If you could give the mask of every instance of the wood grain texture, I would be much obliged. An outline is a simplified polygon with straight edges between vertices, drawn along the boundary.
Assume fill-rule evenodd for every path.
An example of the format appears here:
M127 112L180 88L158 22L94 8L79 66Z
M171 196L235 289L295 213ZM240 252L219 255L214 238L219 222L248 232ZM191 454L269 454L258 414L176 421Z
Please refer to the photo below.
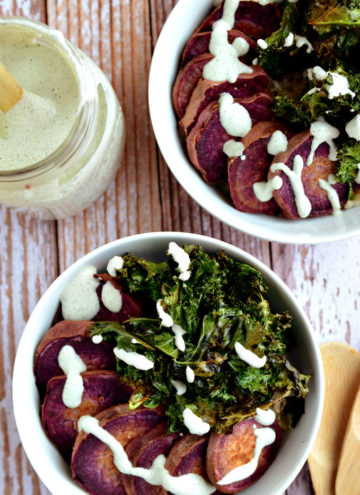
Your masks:
M0 12L5 15L23 15L47 22L61 31L77 46L83 49L101 67L112 82L123 108L127 122L127 142L122 166L117 176L104 195L85 211L75 217L58 222L39 222L20 217L4 207L0 207L0 316L2 324L0 354L0 493L4 495L45 495L49 493L40 482L27 461L16 432L11 403L11 375L16 346L27 318L39 297L58 274L85 253L116 238L141 232L161 230L193 232L212 236L231 243L253 254L275 270L294 292L307 312L320 341L333 340L345 341L360 350L359 300L360 238L321 246L286 246L268 243L236 231L218 221L197 205L175 180L157 149L150 122L147 100L147 82L152 53L161 28L177 0L46 0L0 0ZM313 495L308 469L306 466L285 494L290 495Z

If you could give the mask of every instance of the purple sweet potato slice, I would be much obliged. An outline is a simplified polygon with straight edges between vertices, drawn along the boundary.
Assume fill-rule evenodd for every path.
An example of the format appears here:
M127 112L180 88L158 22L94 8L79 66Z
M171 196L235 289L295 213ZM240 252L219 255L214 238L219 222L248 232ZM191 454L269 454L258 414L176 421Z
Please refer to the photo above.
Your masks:
M179 476L191 473L200 475L207 481L209 482L206 470L206 453L209 437L207 436L202 436L186 434L179 440L175 444L170 451L166 461L165 467L172 476ZM218 491L214 491L214 495L218 494Z
M125 292L119 279L106 273L98 274L95 276L101 280L101 282L97 288L97 292L100 304L100 310L94 318L94 321L118 321L122 322L125 321L131 317L138 317L142 316L142 305L140 299ZM106 282L111 282L114 288L121 293L122 301L122 306L120 311L116 313L112 312L104 306L101 297L102 289Z
M140 452L147 444L167 433L167 424L165 420L164 422L160 423L143 435L139 435L132 439L127 445L125 450L129 459L134 467L136 466L135 459L137 459ZM122 474L122 484L126 491L127 495L134 495L135 491L133 484L135 478L134 476L126 475Z
M58 364L58 355L63 346L67 345L71 345L84 362L87 367L87 371L98 369L116 370L116 360L111 346L105 342L98 344L93 344L89 331L92 321L75 321L63 320L52 327L46 334L36 349L34 367L34 371L39 389L41 393L45 392L47 382L55 376L64 374Z
M198 56L209 52L209 47L212 31L203 32L192 35L184 50L182 60L181 67L184 67L189 61ZM228 32L228 39L229 43L233 43L234 40L239 37L243 38L249 45L249 52L244 56L239 59L245 63L249 63L253 59L256 47L255 41L250 38L244 33L240 31L236 30L232 30Z
M214 432L211 433L207 450L206 463L208 477L213 484L222 493L236 493L243 490L248 487L260 478L275 458L279 449L281 440L281 431L276 421L272 426L276 434L276 439L274 443L262 449L259 459L257 470L249 477L238 482L227 485L218 485L219 481L232 470L239 466L250 462L253 457L256 441L253 426L259 426L254 419L249 419L235 425L231 434L218 434Z
M204 66L214 57L210 54L206 53L198 56L193 59L180 70L177 76L172 92L172 100L175 111L181 119L184 115L193 91L202 76Z
M87 414L93 416L105 409L121 403L127 403L131 395L132 390L128 385L124 384L114 371L97 371L83 372L82 376L84 388L81 405L76 408L67 408L63 402L62 395L67 376L58 376L51 379L47 385L47 393L42 408L42 424L46 434L64 456L70 456L77 434L77 422L80 417Z
M227 92L231 94L234 98L245 98L265 91L269 83L269 78L263 69L257 66L252 66L253 72L249 74L240 74L236 82L232 84L227 81L216 82L201 78L193 91L185 113L179 124L182 131L187 136L195 124L198 117L204 108L213 101L217 101L222 93Z
M270 4L263 6L256 2L252 1L241 1L235 14L235 24L233 28L242 32L256 39L267 37L279 27L280 21L280 13L278 7L274 4ZM209 16L205 19L196 31L197 32L210 31L214 23L222 17L223 13L223 8L224 2L222 2L216 9L211 12Z
M122 476L114 464L112 451L102 442L92 435L82 431L78 435L74 446L71 464L73 479L87 492L92 495L127 495L122 483ZM134 437L143 435L164 420L161 409L154 409L140 408L133 410L129 410L128 405L118 405L101 412L96 417L99 421L99 425L113 435L124 448Z
M137 437L129 443L126 449L129 458L134 466L149 469L152 465L153 461L160 455L167 455L173 445L179 437L178 433L167 434L167 424L163 425L159 425L142 437L141 442ZM166 495L166 490L160 486L151 485L139 477L129 476L124 476L123 486L126 488L128 495Z
M264 202L259 201L255 195L253 189L253 185L257 182L266 181L269 167L274 156L267 153L267 147L271 137L276 130L280 130L286 134L288 134L283 125L274 121L266 121L257 123L242 140L244 147L243 156L244 160L240 157L235 157L228 160L228 178L230 194L236 208L241 211L251 213L261 213L270 215L274 215L280 212L280 208L274 199Z
M195 125L186 140L189 159L193 164L201 173L204 179L209 184L214 185L226 180L227 176L227 169L228 157L223 151L224 144L232 138L221 125L220 119L219 102L212 102L201 112ZM234 100L234 102L239 103L245 107L250 115L253 125L262 120L267 120L271 118L271 106L272 100L270 96L264 93L260 93L250 97Z
M319 179L328 180L328 175L336 173L336 162L329 159L329 147L327 143L322 143L315 152L313 161L309 166L306 164L310 151L313 138L309 131L305 131L297 134L290 140L286 152L278 154L273 160L273 163L284 163L292 170L295 156L299 155L303 158L304 165L301 176L305 194L308 198L312 206L309 217L313 217L331 214L333 210L326 191L321 188L319 184ZM279 175L283 181L283 186L278 190L273 192L273 197L279 205L282 211L282 215L287 218L294 219L300 218L296 205L294 193L289 178L281 171L272 172L270 167L268 177L270 181L275 175ZM341 207L343 207L347 201L349 188L347 184L337 184L332 187L337 191L339 198Z

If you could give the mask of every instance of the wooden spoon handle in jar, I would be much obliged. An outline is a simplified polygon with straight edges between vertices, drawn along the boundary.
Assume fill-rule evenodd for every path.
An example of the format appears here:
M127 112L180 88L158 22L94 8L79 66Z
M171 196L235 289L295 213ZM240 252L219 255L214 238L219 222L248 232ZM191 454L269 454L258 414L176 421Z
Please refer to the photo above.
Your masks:
M335 489L336 495L356 495L360 494L360 409L360 383L359 387L347 428L341 452L340 460L336 480L336 485Z
M21 99L23 92L22 88L18 84L12 76L7 70L3 63L0 61L0 108L3 112L7 112L9 110Z
M325 403L320 428L309 458L309 466L314 488L316 495L335 495L335 483L341 449L351 409L358 389L360 377L360 354L347 344L332 342L320 346L325 378ZM353 491L351 495L360 495Z

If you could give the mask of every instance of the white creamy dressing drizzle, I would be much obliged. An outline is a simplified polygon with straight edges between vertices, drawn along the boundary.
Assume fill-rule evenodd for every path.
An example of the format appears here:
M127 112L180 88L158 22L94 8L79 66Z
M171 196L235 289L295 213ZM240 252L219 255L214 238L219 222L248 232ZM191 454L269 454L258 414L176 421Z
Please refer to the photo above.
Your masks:
M235 13L241 0L225 0L223 10L222 18L213 24L209 48L210 53L215 57L205 65L203 71L203 78L214 81L222 81L226 80L231 83L235 83L239 75L243 73L253 73L252 69L240 61L239 57L244 56L249 50L249 45L246 40L240 37L235 39L231 45L228 40L228 31L233 29L235 22Z
M308 76L311 81L314 76L316 80L321 81L325 80L329 75L332 77L332 84L327 87L329 100L340 96L349 94L354 99L355 93L350 90L348 81L346 77L342 75L335 72L326 71L319 66L316 66L311 69L308 69Z
M247 349L238 342L236 342L234 347L237 354L241 360L242 360L252 367L257 368L261 368L265 366L267 359L266 355L261 358L260 358L255 354L251 351Z
M335 188L331 187L337 183L337 182L334 174L330 174L327 181L323 179L319 179L319 184L322 189L326 191L327 195L332 207L333 211L333 215L338 216L341 212L341 206L339 197L337 192Z
M354 139L358 141L360 141L360 114L357 114L354 118L347 123L345 127L345 130L349 137Z
M222 486L237 482L247 478L253 474L256 470L258 466L259 457L263 448L275 442L276 436L275 431L271 428L260 428L253 431L256 436L256 442L253 457L248 463L241 465L237 467L232 470L221 479L217 484Z
M184 352L185 350L185 342L182 335L186 334L186 331L182 329L180 325L174 323L172 326L172 330L175 335L175 345L179 351Z
M195 380L195 374L193 370L188 366L186 366L186 378L188 383L193 383Z
M166 459L164 455L160 455L154 460L150 469L137 467L133 467L124 449L117 439L108 432L104 428L100 427L97 419L87 415L80 418L78 422L78 430L93 435L110 448L113 454L113 460L116 467L121 473L140 477L152 485L161 486L166 490L176 495L188 495L193 492L199 495L209 495L215 491L215 488L208 483L199 475L192 473L180 476L172 477L165 468Z
M239 137L243 137L251 130L252 122L249 113L245 107L238 103L234 103L234 97L229 93L224 93L219 97L220 113L220 121L222 126L230 136Z
M101 295L101 299L105 307L110 311L114 313L118 313L122 307L122 296L119 290L114 287L111 281L107 281L102 288Z
M297 47L300 48L305 45L307 46L306 52L309 53L314 50L313 46L312 45L308 39L306 37L295 34L294 36L294 40Z
M288 141L287 138L283 132L279 130L276 130L272 135L267 146L267 152L272 155L276 155L287 150L288 145Z
M328 87L328 93L329 99L337 98L336 97L349 94L354 99L355 93L351 90L350 90L348 81L346 77L340 74L332 72L328 72L332 77L333 83Z
M101 334L97 334L99 335L94 335L92 338L92 342L95 344L100 344L103 340L103 338Z
M294 35L291 31L285 39L284 43L284 47L288 47L292 46L292 45L294 41Z
M321 89L317 87L314 87L308 91L307 94L307 95L311 95L321 91Z
M97 273L96 267L88 265L79 270L67 286L60 298L62 309L62 313L65 320L89 320L93 319L100 309L100 305L96 290L100 282L100 281L93 276Z
M273 424L275 422L276 416L274 411L270 409L264 410L260 408L256 408L256 414L254 418L256 422L263 426L269 426Z
M180 272L179 279L183 281L189 280L191 273L189 268L191 261L189 256L184 249L179 246L174 242L170 242L168 248L168 253L173 257L174 261L178 264L178 268Z
M176 390L177 391L177 395L181 396L182 395L186 392L187 388L186 384L183 382L179 380L172 380L172 384Z
M58 357L58 362L59 366L67 377L62 394L62 399L65 406L69 408L76 408L80 406L84 389L83 379L82 378L81 373L86 371L87 367L83 361L73 348L71 345L64 345L60 351Z
M257 46L258 44L259 48L264 50L267 49L268 45L268 44L265 40L261 39L258 39L257 42Z
M116 347L112 350L117 358L123 361L127 364L136 368L144 371L152 369L154 366L154 362L150 360L144 356L138 353L134 352L129 352Z
M270 180L266 182L257 182L253 184L253 191L257 199L262 202L266 202L272 199L273 195L273 191L281 189L283 182L280 176L275 176Z
M223 152L230 158L237 157L241 156L244 150L244 145L240 142L230 139L224 144L223 148Z
M310 132L313 137L311 148L309 155L307 159L307 165L311 164L314 158L314 155L317 149L322 143L326 142L330 148L329 153L329 159L333 161L337 160L337 151L336 146L333 140L337 138L340 133L338 129L332 126L325 121L323 117L320 117L318 120L312 123L310 128Z
M311 203L305 193L304 188L301 177L304 164L301 155L296 155L293 161L293 170L283 163L276 163L272 164L270 168L273 173L279 170L285 173L289 179L294 193L295 198L295 202L298 214L302 218L308 217L310 213L312 208Z
M123 268L124 262L123 258L120 256L114 256L114 257L110 259L107 265L107 271L109 274L110 275L115 277L117 274L117 270L119 270Z
M156 308L158 313L158 315L161 320L161 324L165 327L172 327L174 323L172 317L167 313L166 313L162 307L162 299L158 300L156 304Z
M210 431L210 425L202 420L200 417L195 414L187 407L183 412L183 418L185 426L186 426L191 434L200 435L198 436L204 435Z

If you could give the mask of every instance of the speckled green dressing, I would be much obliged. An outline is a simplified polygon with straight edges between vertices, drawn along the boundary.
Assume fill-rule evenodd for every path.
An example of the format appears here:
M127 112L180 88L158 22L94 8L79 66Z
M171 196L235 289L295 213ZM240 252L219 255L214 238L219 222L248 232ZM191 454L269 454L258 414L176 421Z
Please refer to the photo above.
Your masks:
M0 24L0 59L24 90L24 94L20 101L6 113L0 112L0 170L6 171L17 170L27 167L44 159L56 150L65 140L73 128L78 114L80 99L78 82L72 68L62 54L34 29L22 26Z

